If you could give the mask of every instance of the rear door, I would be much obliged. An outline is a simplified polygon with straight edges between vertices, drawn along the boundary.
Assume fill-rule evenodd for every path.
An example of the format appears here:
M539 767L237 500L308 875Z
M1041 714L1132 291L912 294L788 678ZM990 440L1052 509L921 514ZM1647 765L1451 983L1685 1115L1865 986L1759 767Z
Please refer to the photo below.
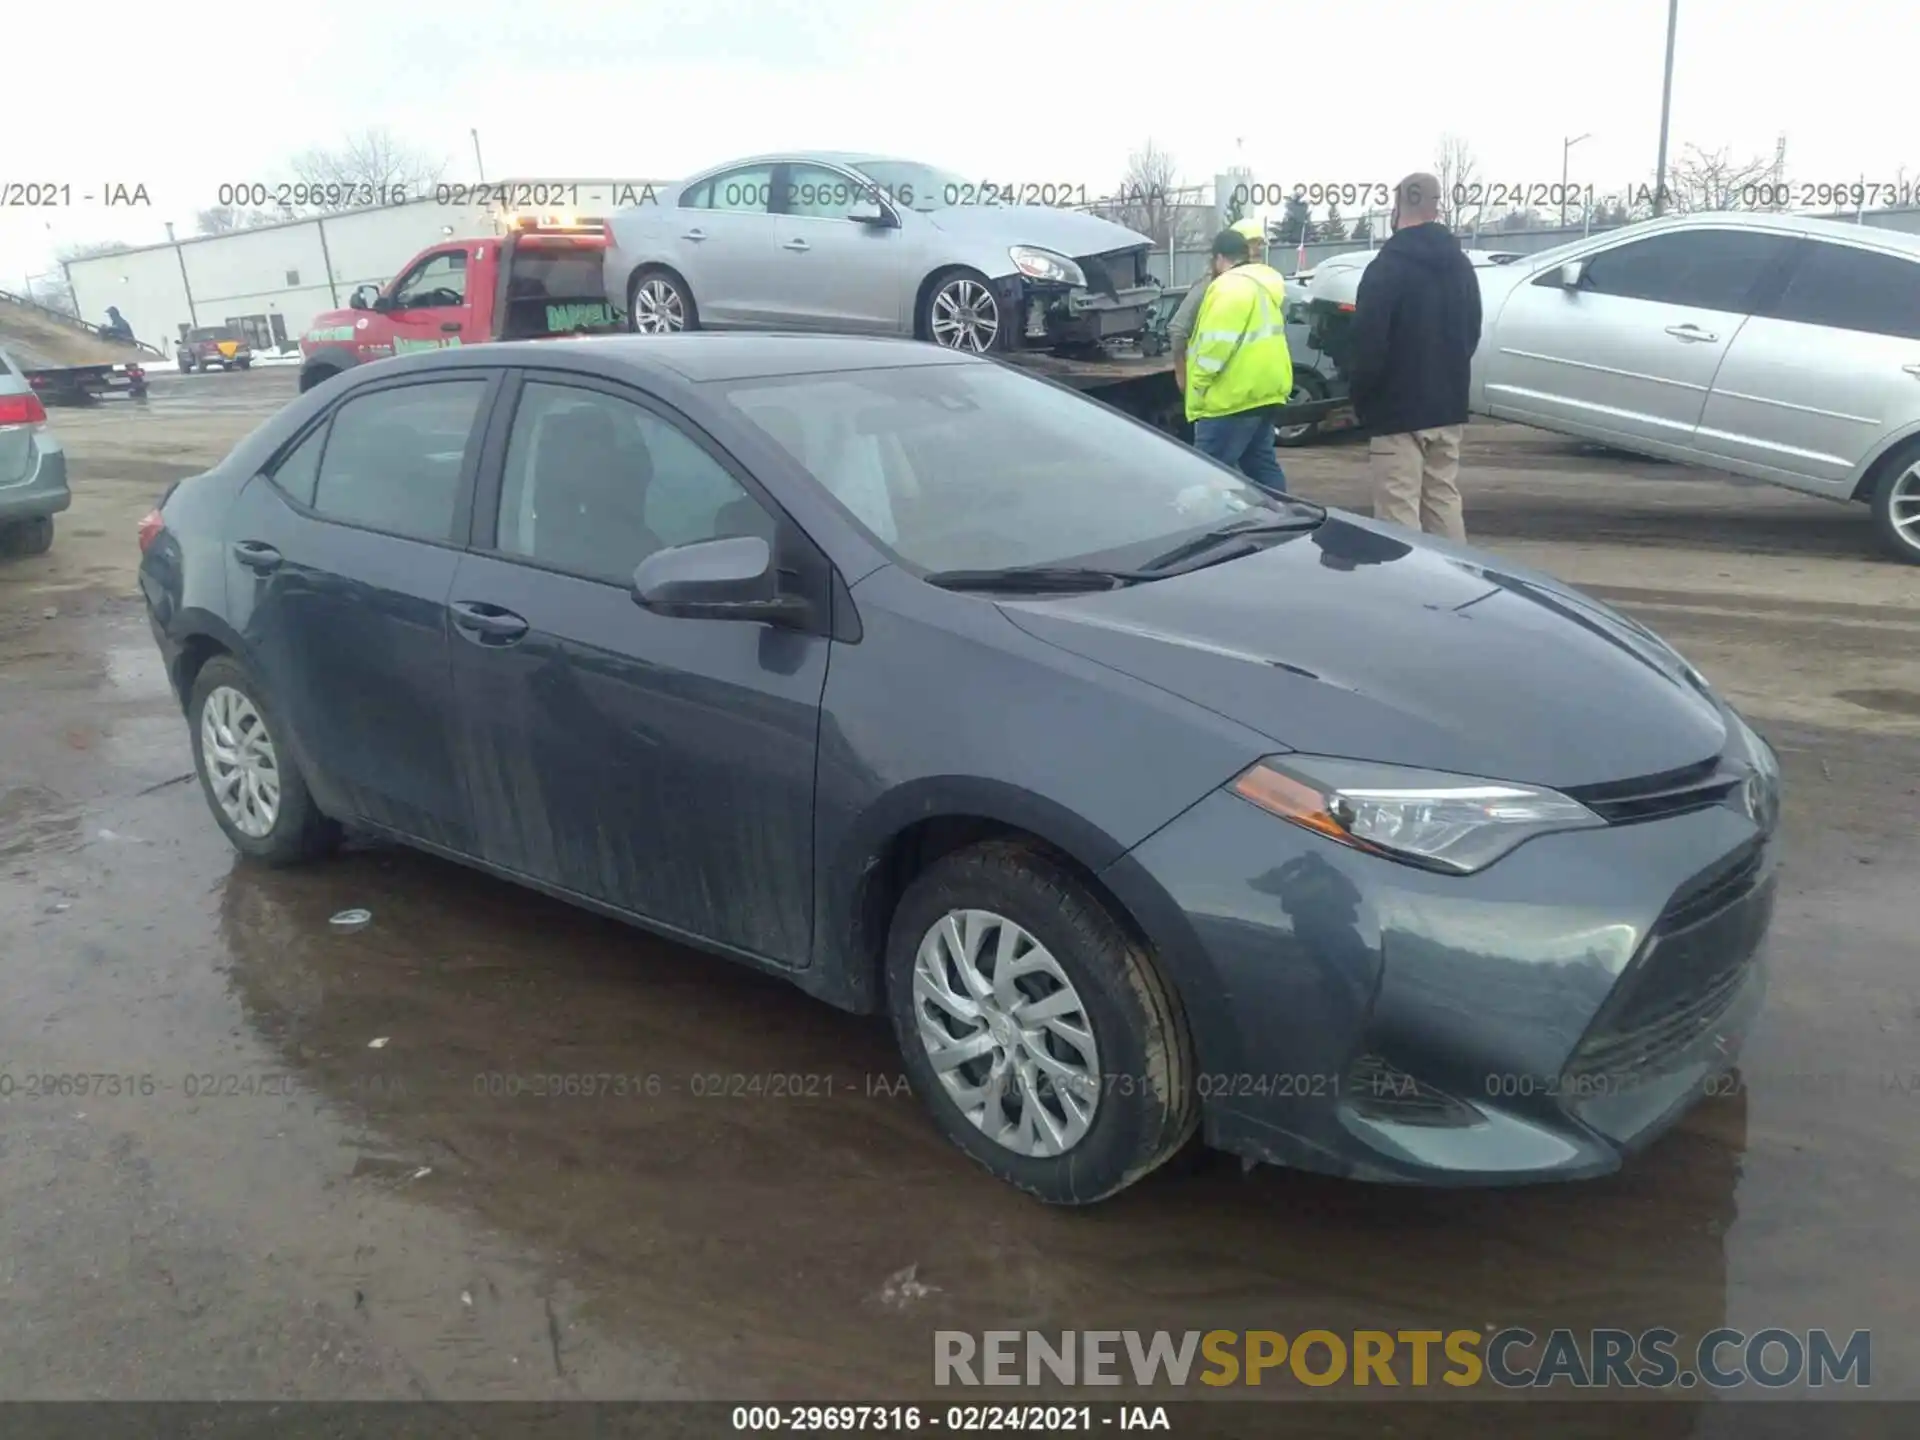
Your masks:
M780 544L808 544L735 464L681 418L628 387L532 369L489 435L471 553L460 560L451 594L454 676L462 727L454 752L467 768L482 857L499 866L702 938L796 967L807 963L811 938L814 771L829 639L754 623L660 617L633 602L630 583L637 564L662 546L750 533Z
M472 824L461 778L453 762L452 692L446 603L471 513L471 488L492 375L465 371L357 389L246 485L229 519L228 593L255 669L292 733L297 752L325 808L341 818L364 820L460 853L472 852Z
M1657 452L1682 452L1690 447L1715 375L1746 319L1751 298L1791 255L1791 238L1756 230L1732 227L1675 229L1590 253L1578 288L1564 288L1556 266L1513 290L1482 338L1489 347L1485 398L1492 414Z
M455 245L426 254L409 269L394 288L392 304L382 315L395 353L441 348L491 338L485 335L467 335L470 314L468 286L470 257L467 248Z
M700 183L683 194L669 234L677 267L690 286L702 325L714 326L773 325L778 309L771 257L777 254L771 205L774 166L770 163L737 168Z
M796 162L777 168L774 185L776 250L769 264L777 280L769 300L779 322L792 327L844 333L900 333L910 328L915 286L908 277L901 229L859 223L846 217L867 199L872 184L823 166Z
M1850 494L1856 472L1889 433L1920 421L1920 260L1866 246L1822 238L1805 240L1787 282L1742 329L1714 383L1699 430L1699 448L1729 466L1764 477L1802 482L1808 487Z

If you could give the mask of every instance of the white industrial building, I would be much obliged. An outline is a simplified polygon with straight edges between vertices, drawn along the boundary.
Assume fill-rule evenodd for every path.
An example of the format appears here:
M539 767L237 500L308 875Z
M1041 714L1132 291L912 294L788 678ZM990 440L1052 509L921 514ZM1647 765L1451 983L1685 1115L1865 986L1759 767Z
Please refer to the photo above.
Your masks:
M363 283L384 284L419 251L448 237L501 234L501 211L491 203L450 204L431 199L271 224L214 236L193 237L70 262L64 267L81 318L101 324L109 306L117 307L138 338L170 355L186 329L227 324L240 330L256 349L270 350L296 342L319 312L346 307L354 290ZM553 195L563 186L575 214L605 216L662 181L583 180L523 186L509 180L487 188L492 193ZM462 199L474 186L440 187L449 198Z

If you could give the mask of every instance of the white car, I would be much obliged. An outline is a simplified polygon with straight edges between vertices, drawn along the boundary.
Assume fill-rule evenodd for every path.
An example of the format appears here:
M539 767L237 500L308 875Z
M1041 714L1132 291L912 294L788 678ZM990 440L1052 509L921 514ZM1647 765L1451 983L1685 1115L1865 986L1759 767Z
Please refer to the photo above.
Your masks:
M1920 236L1855 224L1777 214L1704 213L1643 222L1477 271L1483 294L1483 332L1473 365L1472 410L1660 458L1705 466L1828 498L1869 503L1883 547L1899 560L1920 565ZM1327 300L1329 261L1315 273L1314 298Z

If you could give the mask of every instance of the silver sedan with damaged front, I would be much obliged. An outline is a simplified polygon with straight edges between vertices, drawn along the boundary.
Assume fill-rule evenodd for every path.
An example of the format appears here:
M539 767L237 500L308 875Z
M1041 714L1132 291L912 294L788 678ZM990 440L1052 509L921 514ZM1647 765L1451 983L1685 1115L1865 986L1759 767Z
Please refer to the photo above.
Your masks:
M1098 216L1053 206L992 203L998 192L927 164L840 152L791 152L728 162L613 217L606 263L606 294L624 299L631 329L655 334L695 329L768 329L916 337L950 348L981 353L1091 346L1141 333L1160 289L1147 270L1150 237Z

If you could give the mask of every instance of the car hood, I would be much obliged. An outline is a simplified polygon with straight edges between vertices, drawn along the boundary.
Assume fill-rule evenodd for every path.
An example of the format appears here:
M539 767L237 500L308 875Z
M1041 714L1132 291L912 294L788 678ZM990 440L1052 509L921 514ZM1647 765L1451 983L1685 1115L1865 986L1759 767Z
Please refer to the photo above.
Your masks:
M1040 247L1071 257L1098 254L1126 248L1152 246L1150 237L1108 220L1076 212L1040 206L953 206L929 212L926 217L940 231L965 239Z
M1631 779L1687 767L1719 754L1728 739L1722 711L1682 658L1631 621L1550 579L1458 548L1405 540L1370 522L1331 515L1316 531L1283 540L1250 557L1111 592L1001 603L1002 612L1030 635L1211 708L1299 752L1382 761L1563 788Z

